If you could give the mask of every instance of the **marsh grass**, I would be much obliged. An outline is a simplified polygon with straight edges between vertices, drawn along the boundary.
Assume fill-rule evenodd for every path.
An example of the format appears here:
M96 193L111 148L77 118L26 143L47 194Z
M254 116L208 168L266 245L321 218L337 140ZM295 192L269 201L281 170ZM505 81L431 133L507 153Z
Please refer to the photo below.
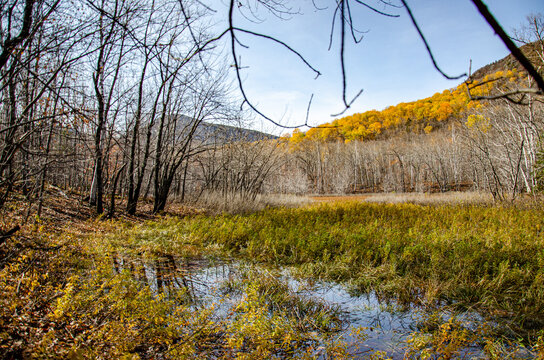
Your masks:
M544 211L539 207L487 206L470 204L438 205L363 203L355 201L312 205L300 208L274 208L246 214L195 215L182 218L166 216L142 223L108 222L89 222L87 232L49 233L37 226L34 245L22 248L0 271L2 298L2 352L16 357L111 358L132 357L193 358L197 357L242 358L298 357L303 358L350 357L347 347L336 334L343 325L335 309L294 294L278 273L249 269L228 286L244 294L227 319L219 319L213 314L218 303L196 309L189 304L185 291L158 294L127 270L115 271L115 256L153 261L166 255L235 258L263 264L290 266L301 276L318 280L331 280L348 284L354 293L374 292L381 298L438 311L445 305L457 312L476 311L486 319L480 328L472 328L455 316L425 323L429 326L416 329L406 350L412 358L434 357L451 358L462 356L464 347L478 346L490 358L517 358L524 344L529 346L526 355L544 357ZM375 353L369 357L380 358L386 355ZM501 327L510 329L502 333L495 330ZM489 331L485 324L495 324Z
M298 266L311 277L348 282L363 292L371 290L396 298L401 302L409 302L429 305L445 301L454 303L459 307L472 307L498 318L514 319L519 328L533 334L544 326L544 240L542 230L544 226L544 214L542 210L469 205L451 205L427 206L411 204L379 204L354 202L326 204L294 209L272 209L247 215L223 215L215 217L198 217L170 225L172 239L178 234L184 234L186 243L261 262Z
M243 196L238 193L229 193L223 194L218 192L206 191L197 199L191 202L192 206L197 207L207 214L211 215L215 215L223 213L238 214L246 214L270 208L275 208L279 207L288 208L298 207L308 205L314 201L308 197L286 194L257 194L253 197Z
M353 293L375 292L381 299L392 299L401 304L437 308L448 304L461 312L468 310L480 312L489 322L504 324L510 331L496 337L523 338L532 343L542 340L544 323L544 211L538 207L464 204L442 204L424 205L405 203L390 204L353 201L320 204L299 208L284 208L268 209L248 214L223 214L215 216L200 215L185 219L167 218L147 223L140 228L128 229L112 239L112 244L150 253L192 253L241 258L256 262L295 267L299 273L317 280L330 280L348 284Z
M102 224L109 230L102 233L94 232L82 237L78 230L77 234L41 234L43 249L27 249L0 270L1 299L0 322L0 358L88 358L121 359L157 358L170 359L218 358L230 359L235 358L256 359L294 357L312 359L323 355L329 357L347 357L346 345L337 335L344 325L335 309L317 301L298 297L275 272L246 270L236 282L242 294L232 305L228 314L217 312L225 298L216 298L209 302L195 302L194 294L188 295L188 288L174 285L174 277L186 276L190 282L190 275L184 270L175 274L167 273L172 266L165 266L163 256L182 249L184 245L168 246L172 228L180 220L168 218L144 225L109 222ZM162 286L153 286L158 283L159 269L150 275L145 272L151 263L160 267ZM197 250L189 250L184 255L194 255ZM63 245L51 250L51 245L58 243ZM179 235L178 242L186 237Z
M475 192L467 191L465 192L455 191L439 193L391 193L369 194L364 200L368 202L387 203L411 203L425 205L439 205L464 204L489 205L493 203L493 199L491 194L483 192Z

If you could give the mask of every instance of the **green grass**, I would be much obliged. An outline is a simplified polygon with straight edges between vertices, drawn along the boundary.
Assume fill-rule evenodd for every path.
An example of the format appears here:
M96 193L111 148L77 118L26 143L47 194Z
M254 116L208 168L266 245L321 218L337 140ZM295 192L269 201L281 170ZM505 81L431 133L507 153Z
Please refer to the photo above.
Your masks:
M146 225L145 239L138 239L136 235L127 235L136 248L181 255L189 248L261 262L295 266L309 276L348 283L362 291L374 290L383 295L395 297L400 301L430 304L443 300L454 302L460 307L475 308L488 314L514 319L520 328L528 331L544 328L544 211L532 209L453 205L427 206L407 204L336 203L293 209L271 209L247 215L200 216L182 219L171 218ZM132 234L142 234L139 229ZM128 238L121 238L125 244ZM150 250L148 243L154 244Z
M320 303L301 298L290 291L277 272L266 274L250 267L242 277L224 285L244 294L229 317L219 321L214 314L214 306L192 309L185 293L158 294L134 275L143 272L143 265L163 256L237 258L245 261L290 267L296 273L309 278L345 282L355 292L375 291L380 297L393 298L403 304L414 303L432 310L430 317L441 318L440 305L447 303L449 308L475 310L509 329L509 338L501 338L491 322L484 322L475 329L454 316L427 329L415 330L408 340L406 352L414 358L429 356L455 357L463 347L477 345L491 358L514 358L522 343L530 344L530 354L544 356L544 210L528 208L466 205L374 204L353 202L315 205L303 208L271 209L244 215L192 216L183 218L167 217L139 224L116 222L90 222L89 227L103 232L50 234L39 228L34 235L37 246L22 247L13 241L9 259L0 270L1 312L0 350L5 354L45 357L78 357L131 358L161 356L168 358L193 358L197 356L241 357L249 358L286 357L317 358L323 344L331 356L348 357L346 345L334 333L342 326L333 310ZM114 269L115 258L134 259L135 268L117 273Z

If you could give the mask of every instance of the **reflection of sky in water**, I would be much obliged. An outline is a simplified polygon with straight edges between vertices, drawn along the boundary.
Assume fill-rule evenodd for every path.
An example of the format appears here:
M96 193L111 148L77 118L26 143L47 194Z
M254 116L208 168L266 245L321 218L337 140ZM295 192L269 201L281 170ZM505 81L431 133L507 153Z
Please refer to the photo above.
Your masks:
M337 284L324 282L308 282L292 278L287 271L281 271L281 277L286 281L293 292L302 297L317 300L340 310L346 322L345 331L340 335L349 345L350 353L362 357L372 351L385 351L388 357L403 360L407 336L417 329L417 325L421 320L421 310L415 307L403 308L392 302L380 301L374 293L370 293L357 296L350 295L345 288ZM241 299L244 294L226 291L224 284L229 280L235 280L241 273L241 265L235 262L215 261L203 259L188 259L171 257L141 263L144 272L138 276L156 292L160 289L168 295L170 289L186 289L195 308L215 304L215 316L219 319L224 319ZM474 325L483 320L475 312L458 317L469 326ZM351 327L365 327L367 338L362 344L358 337L350 332ZM481 358L482 354L478 348L468 348L460 355L469 358ZM117 264L119 270L131 268L129 263L118 259ZM442 318L446 320L452 315L443 311Z
M288 283L291 289L299 296L316 299L337 308L342 312L346 322L346 329L342 337L350 346L350 352L363 354L369 351L378 350L386 351L388 355L397 358L403 358L403 342L413 326L417 314L411 311L398 311L394 304L387 305L380 302L374 294L369 294L355 297L350 295L340 286L332 283L310 284L289 277L286 271L281 275ZM206 260L176 259L176 270L177 276L170 276L169 280L163 275L163 283L167 281L176 288L181 288L182 281L180 277L185 279L185 284L189 284L192 297L199 300L193 306L216 304L216 317L221 318L226 316L243 295L238 293L226 293L221 286L225 281L235 279L240 272L238 264L221 262L212 263ZM145 272L149 284L154 291L158 291L157 265L166 265L164 270L172 270L162 261L157 263L153 262L144 264ZM367 332L368 337L364 344L356 344L359 340L349 332L349 327L367 327ZM163 284L163 291L167 291Z
M358 343L358 339L347 330L343 337L350 346L351 352L362 355L370 351L378 350L387 352L389 357L402 359L404 355L404 341L414 325L417 317L416 313L412 311L400 311L394 303L386 304L379 301L375 294L371 293L359 296L351 296L342 286L332 283L322 283L309 287L303 282L290 279L289 282L292 288L299 294L321 300L330 305L337 306L345 315L350 327L367 327L366 333L368 337L363 344Z

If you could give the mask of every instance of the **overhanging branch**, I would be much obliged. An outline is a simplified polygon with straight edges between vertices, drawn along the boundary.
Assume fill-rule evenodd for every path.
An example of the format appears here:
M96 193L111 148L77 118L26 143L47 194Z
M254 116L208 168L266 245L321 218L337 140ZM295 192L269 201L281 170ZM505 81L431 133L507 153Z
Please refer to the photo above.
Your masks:
M520 63L535 81L541 93L544 92L544 80L542 77L523 53L514 43L512 40L493 16L490 12L485 4L480 0L472 0L473 4L475 5L482 16L500 38L513 55Z

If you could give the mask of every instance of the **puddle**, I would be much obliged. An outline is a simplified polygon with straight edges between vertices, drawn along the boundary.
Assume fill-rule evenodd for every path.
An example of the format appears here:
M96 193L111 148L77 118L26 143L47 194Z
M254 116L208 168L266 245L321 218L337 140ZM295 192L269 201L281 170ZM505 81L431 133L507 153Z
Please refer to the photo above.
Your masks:
M343 339L349 344L350 353L363 355L372 351L385 351L390 358L403 360L406 337L414 330L415 325L420 317L416 311L403 309L392 303L387 304L380 301L373 293L357 296L350 295L345 288L340 285L332 283L315 284L306 289L307 285L302 282L290 279L289 283L294 290L302 296L309 297L323 301L327 304L337 306L343 313L350 327L362 327L366 328L367 339L361 344L359 338L347 330L343 335Z
M114 259L114 265L115 271L119 273L124 270L129 270L138 279L150 287L153 292L157 293L162 292L168 296L180 290L185 290L188 296L190 301L194 306L203 305L215 300L219 285L236 274L237 264L223 260L214 260L203 258L178 258L171 256L167 256L146 261L142 259Z
M373 293L358 296L350 295L343 286L333 283L311 283L301 280L297 280L290 276L288 271L274 272L282 280L286 282L291 292L304 299L309 299L325 304L339 312L343 322L343 328L339 335L348 345L349 352L355 358L363 358L371 352L382 351L391 359L404 359L408 336L417 330L423 319L423 313L421 309L413 307L400 307L395 302L383 302ZM156 292L162 292L168 295L180 289L184 290L192 307L198 308L215 304L215 316L219 319L225 319L244 294L231 288L229 284L238 281L248 269L260 269L254 265L242 265L238 262L205 259L175 258L170 256L145 262L141 261L115 260L114 265L116 270L131 269L136 277L147 284ZM480 348L464 348L460 356L464 358L485 358ZM469 327L483 320L477 313L461 315L461 320ZM349 329L365 327L366 339L363 341ZM446 320L453 315L443 311L441 318Z

